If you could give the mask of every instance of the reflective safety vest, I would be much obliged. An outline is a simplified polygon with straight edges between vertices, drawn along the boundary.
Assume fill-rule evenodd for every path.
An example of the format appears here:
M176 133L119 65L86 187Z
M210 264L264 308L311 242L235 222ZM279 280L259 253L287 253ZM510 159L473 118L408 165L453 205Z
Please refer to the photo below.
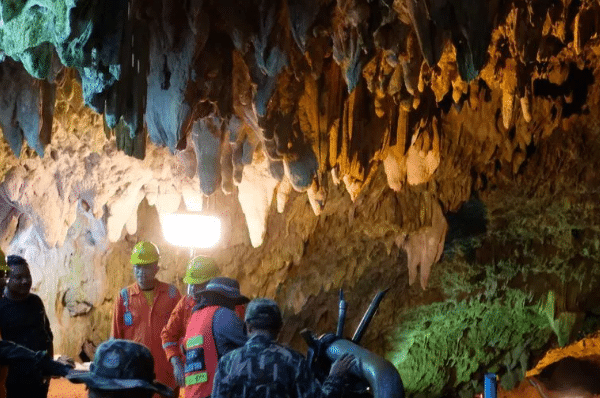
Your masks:
M189 321L183 343L183 347L185 352L185 398L201 398L208 397L212 394L213 381L218 361L218 354L213 334L213 321L214 315L220 306L209 306L193 313Z

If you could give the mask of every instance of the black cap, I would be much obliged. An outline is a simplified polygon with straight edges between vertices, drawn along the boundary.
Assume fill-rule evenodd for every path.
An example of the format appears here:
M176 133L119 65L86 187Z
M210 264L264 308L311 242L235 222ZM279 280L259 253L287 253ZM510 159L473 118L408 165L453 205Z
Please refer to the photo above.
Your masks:
M282 316L279 307L275 301L265 298L258 298L251 301L247 306L245 313L245 321L254 327L262 329L279 329L282 324Z

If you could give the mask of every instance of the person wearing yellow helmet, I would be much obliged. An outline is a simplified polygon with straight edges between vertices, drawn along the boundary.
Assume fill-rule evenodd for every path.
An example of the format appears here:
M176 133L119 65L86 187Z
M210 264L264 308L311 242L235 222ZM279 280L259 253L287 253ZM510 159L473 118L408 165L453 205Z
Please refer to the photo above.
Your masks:
M203 256L198 256L191 259L188 263L186 274L182 281L188 285L186 296L182 297L172 313L167 324L161 333L163 348L169 361L171 362L176 380L180 386L184 387L184 370L182 358L182 354L179 348L179 341L184 337L187 325L192 313L193 308L196 304L196 297L200 291L204 290L206 286L211 279L220 275L220 271L216 263L212 258Z
M130 340L148 346L155 360L154 366L157 380L173 389L178 395L178 388L172 368L163 351L160 335L168 320L170 315L180 299L181 295L175 286L157 280L156 276L159 270L160 253L156 245L148 241L141 241L134 246L130 260L132 266L135 283L123 288L117 297L113 314L112 333L112 338Z

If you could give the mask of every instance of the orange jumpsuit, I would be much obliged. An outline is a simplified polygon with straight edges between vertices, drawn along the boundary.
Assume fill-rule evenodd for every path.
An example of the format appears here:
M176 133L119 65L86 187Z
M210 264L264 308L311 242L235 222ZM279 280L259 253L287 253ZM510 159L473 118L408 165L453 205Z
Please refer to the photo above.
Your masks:
M146 345L150 350L155 360L155 371L157 380L174 389L179 390L173 374L172 367L166 357L162 347L160 335L162 330L167 323L171 314L181 297L180 293L175 286L157 280L154 292L153 305L149 307L147 299L137 283L122 289L117 299L113 314L112 337L115 338L131 340Z
M187 326L192 315L193 307L197 304L193 297L186 295L178 302L169 319L167 324L161 332L161 337L164 350L168 361L175 356L182 357L180 346L180 344L185 336ZM235 309L236 314L244 321L245 305L238 305Z

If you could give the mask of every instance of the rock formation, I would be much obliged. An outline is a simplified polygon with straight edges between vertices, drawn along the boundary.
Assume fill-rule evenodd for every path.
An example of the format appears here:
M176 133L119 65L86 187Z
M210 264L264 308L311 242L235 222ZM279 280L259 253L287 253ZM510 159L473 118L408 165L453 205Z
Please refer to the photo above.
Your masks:
M487 239L473 256L477 264L505 260L504 251L530 267L532 253L588 266L595 255L594 241L600 222L583 213L595 209L598 126L599 3L595 1L543 0L470 2L461 0L310 0L102 1L2 2L0 16L0 126L6 142L0 143L0 245L35 261L34 281L53 311L53 325L78 325L94 344L106 337L106 323L115 289L132 279L125 260L133 239L152 238L165 245L169 264L160 276L178 284L190 250L167 246L158 232L162 213L207 210L221 215L228 231L213 253L251 295L275 296L286 309L286 340L296 342L295 331L308 324L326 330L333 316L329 297L342 286L366 297L380 284L395 283L399 288L382 307L386 319L365 340L376 342L401 318L401 309L444 297L434 264L444 258L453 230L451 219L472 197L479 197L488 209ZM563 275L569 272L550 260L543 265ZM559 240L557 231L574 234L572 239ZM80 350L63 339L66 350ZM588 209L576 214L575 202Z

